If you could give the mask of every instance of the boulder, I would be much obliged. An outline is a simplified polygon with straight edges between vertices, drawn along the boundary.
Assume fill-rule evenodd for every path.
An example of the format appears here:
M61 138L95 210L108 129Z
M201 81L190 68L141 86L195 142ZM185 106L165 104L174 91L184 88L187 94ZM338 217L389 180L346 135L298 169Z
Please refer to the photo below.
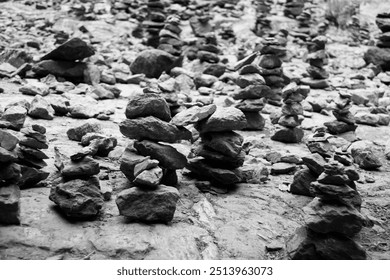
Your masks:
M154 93L142 93L144 94L137 95L130 97L126 109L125 114L128 119L133 119L141 117L153 116L164 121L170 122L171 118L171 114L169 106L165 99L158 95Z
M173 68L179 65L175 65L178 61L174 56L164 51L156 49L152 49L150 50L146 50L140 53L130 66L130 69L133 74L145 74L149 78L157 78L164 72L169 72Z
M88 57L92 56L95 52L93 48L85 42L79 38L72 38L41 58L41 60L46 60L69 61L74 61L81 60Z
M121 215L126 217L129 222L159 223L157 222L168 223L173 219L176 208L176 204L180 196L177 188L161 185L151 191L141 189L137 187L127 189L118 194L116 201L117 206Z
M79 219L88 219L97 216L103 206L104 201L103 196L100 190L97 178L92 178L88 180L77 179L65 183L61 183L51 188L49 199L57 205L66 216Z

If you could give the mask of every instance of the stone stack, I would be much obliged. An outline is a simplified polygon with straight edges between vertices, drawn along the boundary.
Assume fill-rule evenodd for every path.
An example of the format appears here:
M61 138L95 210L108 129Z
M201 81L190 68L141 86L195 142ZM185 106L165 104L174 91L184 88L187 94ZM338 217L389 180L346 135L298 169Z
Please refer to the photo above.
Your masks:
M210 114L210 111L203 115L196 124L195 127L200 133L200 142L196 144L193 150L194 157L190 159L187 168L198 178L209 181L217 186L230 186L240 182L241 178L237 169L243 165L245 158L245 153L242 147L243 141L243 137L232 130L240 130L248 126L244 114L240 110L230 107L228 108L217 108L214 113Z
M99 215L104 203L104 198L100 188L99 178L97 176L100 171L99 163L89 156L83 156L76 159L66 159L55 146L56 159L55 160L55 165L60 172L61 176L55 181L54 180L50 192L49 199L54 202L65 216L72 219L78 219L82 220L87 219L94 219Z
M49 158L45 153L40 150L44 149L48 149L48 142L45 135L46 129L42 126L35 124L30 127L21 129L23 135L20 139L19 144L19 148L17 153L21 167L22 176L19 182L19 186L22 188L28 188L33 187L43 180L45 180L50 174L41 170L43 168L48 165L44 160Z
M291 83L284 88L282 92L284 104L282 108L282 114L277 123L282 127L277 129L275 133L271 138L272 140L287 143L299 143L302 139L304 135L303 128L302 130L299 126L302 121L303 117L303 108L301 103L308 95L310 88L306 86L298 86L294 83Z
M304 6L304 0L286 0L284 11L284 15L288 17L292 17L295 18L301 14L303 10Z
M352 42L349 44L357 46L362 43L366 44L369 42L370 38L370 33L369 28L367 23L363 24L361 24L360 19L356 16L352 16L351 21L348 25L348 29L351 35Z
M306 9L296 18L298 22L298 28L294 30L291 34L292 36L300 39L304 41L307 41L310 37L311 29L310 31L311 17L311 11L308 9Z
M197 57L201 62L213 63L217 63L221 60L220 59L218 55L221 51L218 45L217 39L214 33L207 33L203 39L199 40L198 44L198 48Z
M390 48L390 13L386 12L382 12L384 13L379 13L376 18L376 23L378 27L381 31L382 33L379 35L377 43L377 47L382 48Z
M272 7L273 1L271 0L259 0L257 1L256 2L256 20L255 25L253 29L253 31L257 36L261 37L268 36L272 29L271 22L271 20L267 17L270 13Z
M260 50L261 55L259 59L259 65L261 68L261 73L267 85L272 89L273 93L269 98L268 102L274 105L281 106L280 102L282 98L281 93L282 88L288 83L287 79L283 73L281 56L282 57L286 55L286 48L279 43L277 39L273 38L267 38L261 42L263 45Z
M243 66L239 71L239 76L236 81L237 84L241 89L233 95L233 99L241 101L234 106L241 110L244 114L246 118L247 122L245 129L250 130L262 130L265 125L265 121L263 117L260 113L264 106L268 98L272 97L273 93L272 89L266 85L263 77L261 75L262 69L254 63Z
M155 48L157 48L159 44L159 35L160 31L164 28L166 17L164 9L164 4L159 0L149 0L147 4L149 14L146 19L143 23L144 28L145 27L148 34L146 41L146 44Z
M355 123L355 119L350 110L352 106L351 94L347 92L339 92L339 97L335 101L337 107L333 110L333 114L337 121L327 122L323 124L328 128L328 131L332 134L339 134L351 131L355 131L357 127Z
M341 164L335 161L331 161L324 165L324 170L317 179L317 181L311 183L311 190L315 197L313 201L304 208L306 228L300 228L289 242L287 247L289 255L292 259L332 259L336 260L345 259L366 259L366 254L364 250L351 239L358 234L362 228L368 224L366 219L360 212L362 200L356 189L355 181L359 179L358 173L353 169L346 170Z
M180 56L182 51L181 49L183 45L183 43L181 39L180 38L181 28L179 27L180 23L180 18L176 15L172 15L167 18L167 19L163 29L160 31L159 36L160 36L158 49L160 49L169 53L175 56Z
M18 143L18 138L8 130L0 129L0 224L20 224L20 208L19 204L20 196L20 190L17 184L21 175L21 169L17 162L18 159L16 151L16 147Z
M309 49L308 61L310 65L307 69L307 71L310 77L301 79L301 83L308 85L312 88L321 89L329 87L329 84L327 80L329 78L329 74L324 68L324 66L327 62L325 47L328 39L324 36L318 36L307 43L308 51Z
M221 29L219 33L219 34L223 40L228 40L233 43L235 43L236 39L236 36L233 29L232 24L228 23L226 23L221 25Z
M125 190L119 194L116 202L121 215L125 216L131 222L169 222L173 218L179 196L179 192L174 187L178 181L176 170L184 168L187 163L186 157L175 149L171 144L183 140L190 140L193 136L186 128L169 123L171 116L168 104L165 99L152 92L146 91L129 99L125 114L127 119L120 124L120 130L123 135L136 141L127 147L122 157L120 169L128 179L133 187ZM169 144L162 144L158 142L171 143Z

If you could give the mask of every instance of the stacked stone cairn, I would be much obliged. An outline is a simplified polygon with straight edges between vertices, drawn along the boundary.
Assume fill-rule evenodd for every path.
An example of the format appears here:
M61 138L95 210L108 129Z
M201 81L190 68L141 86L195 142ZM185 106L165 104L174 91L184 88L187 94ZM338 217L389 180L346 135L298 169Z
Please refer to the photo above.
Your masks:
M336 135L351 131L355 131L357 127L355 123L355 119L350 110L352 106L352 99L351 101L352 95L347 92L339 92L339 96L335 101L337 107L333 110L333 114L337 120L331 122L327 122L323 124L328 128L329 133Z
M284 11L284 15L288 17L292 17L295 18L301 14L303 10L304 6L304 0L286 0Z
M50 173L40 170L47 165L44 159L48 159L48 157L45 153L40 150L44 149L48 149L48 142L45 135L46 129L42 126L35 124L30 127L26 127L20 130L23 135L20 139L19 144L19 148L17 154L19 159L18 161L21 167L21 172L22 176L19 182L20 188L28 188L33 187L48 177Z
M243 112L247 121L246 130L262 130L265 125L265 120L260 113L264 106L268 98L272 97L273 93L270 87L265 84L265 80L261 75L263 72L261 68L254 63L250 63L242 66L239 70L239 76L236 81L236 83L241 89L233 95L234 100L239 100L241 101L234 106Z
M180 56L182 51L183 42L180 38L181 29L179 25L180 25L180 20L179 16L175 15L167 16L167 19L163 29L160 31L159 36L160 36L158 49L163 50L175 56Z
M236 39L236 35L235 34L231 23L225 23L221 25L221 29L219 33L222 39L227 40L228 40L233 43L235 43Z
M281 57L286 56L286 48L280 44L276 38L267 38L262 41L262 46L260 50L261 55L259 59L259 65L261 69L261 74L263 77L267 86L268 86L272 89L273 93L269 98L268 101L270 104L280 106L282 97L281 96L281 91L284 86L288 83L288 79L284 76L282 67L282 63Z
M149 0L147 4L148 9L149 13L146 20L143 22L143 26L145 27L148 34L146 41L146 45L156 48L158 47L160 38L159 35L160 31L164 28L166 19L164 8L164 4L159 0Z
M321 89L329 87L329 84L327 80L329 78L329 74L324 68L324 66L327 62L327 57L325 49L327 41L327 38L324 36L317 36L309 42L308 41L307 46L309 51L308 60L310 66L308 66L307 71L310 77L304 78L301 81L301 83L308 85L312 88Z
M268 17L269 14L271 10L271 7L273 3L273 1L267 0L260 0L256 2L256 20L255 25L253 29L253 31L258 37L268 36L270 32L272 29L271 25L271 21Z
M370 33L369 28L367 23L365 23L361 24L360 19L355 15L356 16L352 16L351 21L348 25L348 29L351 34L351 36L352 42L349 44L357 46L362 43L367 45L370 39Z
M174 187L178 181L176 170L184 168L187 163L186 157L169 144L162 144L158 142L171 143L192 139L192 134L186 128L169 123L171 116L168 104L164 98L152 92L146 91L129 99L125 114L127 119L120 123L120 130L123 135L135 141L128 146L122 156L120 169L130 181L131 187L119 193L116 201L120 214L126 217L128 221L152 223L158 222L169 223L173 218L179 196L178 190Z
M218 55L221 51L218 45L217 39L214 33L212 32L211 32L206 34L204 38L203 38L198 41L198 48L197 57L201 62L205 62L214 64L219 62L220 60L219 56Z
M60 153L57 147L55 147L55 165L61 175L54 181L50 191L49 199L54 202L63 214L70 219L79 220L90 220L95 218L99 215L104 203L104 198L100 188L100 182L97 176L100 171L99 163L90 156L86 155L69 158Z
M304 135L303 129L299 127L303 119L303 108L301 103L308 95L310 88L306 86L301 85L299 86L295 83L291 83L284 88L282 92L283 98L282 114L277 123L282 127L277 127L275 134L271 138L272 140L287 143L299 143L302 139Z
M304 209L306 227L299 228L293 237L288 241L287 250L291 259L331 259L335 260L346 259L356 260L357 259L366 259L366 253L352 238L358 234L364 226L368 226L369 222L360 212L362 200L356 189L355 181L359 179L359 175L353 168L345 169L344 166L336 161L330 161L323 166L323 171L319 176L316 181L311 183L311 191L315 197Z
M377 47L382 48L390 48L390 13L388 12L382 12L384 13L379 13L376 18L376 23L379 29L381 30L382 34L380 34L378 38Z
M243 165L245 158L245 153L242 147L243 141L243 137L232 130L240 130L248 126L245 117L242 111L232 107L224 108L220 107L213 112L209 110L201 117L197 117L198 121L194 127L199 131L200 137L200 141L196 143L193 149L194 157L190 159L187 167L194 175L200 179L209 181L217 187L228 187L241 182L241 177L238 168Z
M19 203L20 197L20 189L18 185L18 182L21 176L21 169L17 162L18 158L16 152L18 142L18 138L11 132L5 129L0 129L0 224L20 224L20 207Z

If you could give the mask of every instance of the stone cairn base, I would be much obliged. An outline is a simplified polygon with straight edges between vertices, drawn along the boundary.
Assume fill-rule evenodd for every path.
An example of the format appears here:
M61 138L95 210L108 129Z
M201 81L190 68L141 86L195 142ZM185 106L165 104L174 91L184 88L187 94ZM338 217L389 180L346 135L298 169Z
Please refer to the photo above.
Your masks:
M178 190L174 187L178 181L176 170L184 168L187 163L186 157L171 146L160 142L173 143L183 140L188 140L192 138L191 132L181 126L177 126L171 123L171 114L168 104L165 99L152 92L145 91L142 95L138 95L130 98L125 113L127 119L120 124L120 130L123 135L136 141L129 144L122 156L120 168L130 182L130 187L119 193L116 201L120 214L126 217L128 221L154 223L161 222L165 223L170 222L173 218L179 196Z

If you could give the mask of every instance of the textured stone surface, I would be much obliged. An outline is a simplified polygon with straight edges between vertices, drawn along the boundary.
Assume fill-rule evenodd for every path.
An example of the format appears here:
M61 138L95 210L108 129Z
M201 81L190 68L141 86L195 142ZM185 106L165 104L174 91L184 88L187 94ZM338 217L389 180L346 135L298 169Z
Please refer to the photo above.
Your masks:
M173 219L176 208L176 204L179 198L179 193L176 188L160 185L158 188L152 191L146 191L136 187L125 190L120 193L117 198L116 201L120 214L126 217L129 222L135 222L156 223L154 222L168 223Z

